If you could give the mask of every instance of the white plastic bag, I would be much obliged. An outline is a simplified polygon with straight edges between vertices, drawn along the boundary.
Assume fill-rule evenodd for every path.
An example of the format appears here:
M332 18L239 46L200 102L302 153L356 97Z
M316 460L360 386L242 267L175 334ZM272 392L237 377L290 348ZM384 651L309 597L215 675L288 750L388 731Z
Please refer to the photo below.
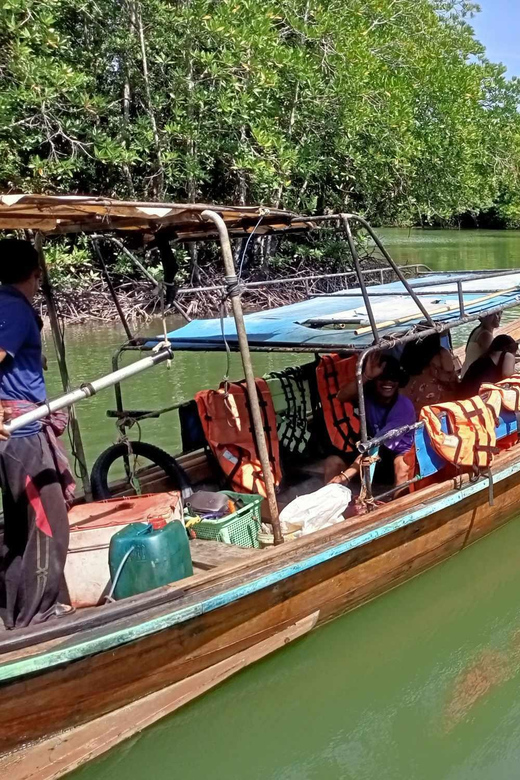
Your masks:
M352 495L350 489L343 485L332 483L312 493L298 497L287 505L280 513L280 518L282 533L293 533L297 530L301 529L301 535L305 535L330 526L343 520L343 513L350 503Z

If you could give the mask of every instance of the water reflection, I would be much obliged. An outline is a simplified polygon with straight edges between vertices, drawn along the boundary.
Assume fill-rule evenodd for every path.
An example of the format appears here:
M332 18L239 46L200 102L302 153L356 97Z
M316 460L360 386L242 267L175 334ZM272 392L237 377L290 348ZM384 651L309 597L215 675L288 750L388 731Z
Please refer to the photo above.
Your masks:
M423 263L438 271L513 268L520 266L520 244L518 231L463 230L432 230L387 228L377 231L387 246L394 260L400 264Z

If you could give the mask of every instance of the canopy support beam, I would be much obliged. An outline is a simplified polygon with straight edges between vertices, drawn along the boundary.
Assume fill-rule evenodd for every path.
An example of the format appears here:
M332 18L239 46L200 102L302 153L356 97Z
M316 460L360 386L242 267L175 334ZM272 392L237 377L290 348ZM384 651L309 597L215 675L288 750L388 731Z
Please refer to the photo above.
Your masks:
M103 256L99 243L100 239L96 238L92 238L92 242L101 267L104 278L117 311L122 325L129 342L133 341L133 336L115 289Z
M35 247L38 253L42 276L42 290L46 303L63 389L66 393L70 391L70 381L66 358L66 350L62 330L60 326L47 266L43 249L43 236L39 231L35 238ZM73 452L73 455L79 466L80 475L85 496L88 501L92 498L90 482L85 453L78 420L73 405L69 414L69 421Z
M235 321L239 346L246 383L257 446L265 483L270 516L273 529L274 544L281 544L284 540L281 532L274 480L266 444L262 418L257 392L241 302L230 240L226 224L220 215L214 211L208 209L202 212L202 217L214 223L218 230L226 275L225 279Z
M360 264L359 257L355 245L349 222L348 215L342 213L340 216L349 246L358 282L360 286L367 313L376 345L380 340L378 330L367 289Z

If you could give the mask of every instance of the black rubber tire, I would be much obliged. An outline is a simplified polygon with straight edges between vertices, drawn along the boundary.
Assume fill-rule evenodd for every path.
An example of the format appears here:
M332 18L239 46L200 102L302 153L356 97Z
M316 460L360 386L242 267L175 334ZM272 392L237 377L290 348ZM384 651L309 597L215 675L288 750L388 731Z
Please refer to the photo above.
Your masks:
M173 457L160 448L145 442L131 441L131 447L133 454L146 458L162 469L171 480L173 489L181 490L185 499L192 493L190 481L186 473ZM111 498L111 494L108 481L109 470L116 461L128 454L128 444L121 442L110 447L100 454L93 466L90 479L92 496L95 501Z

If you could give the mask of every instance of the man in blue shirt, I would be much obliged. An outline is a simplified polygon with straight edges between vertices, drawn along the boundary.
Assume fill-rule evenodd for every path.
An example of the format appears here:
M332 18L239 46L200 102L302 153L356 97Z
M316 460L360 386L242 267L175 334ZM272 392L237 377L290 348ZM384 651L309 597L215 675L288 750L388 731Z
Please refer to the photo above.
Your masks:
M2 423L39 405L46 400L41 337L41 320L31 304L40 285L40 271L37 252L30 242L16 239L5 239L0 241L0 484L2 491L4 518L4 534L2 556L5 597L5 627L11 629L43 622L53 617L60 617L73 611L71 606L60 602L67 599L63 574L68 546L69 528L65 497L73 485L70 474L63 464L63 454L59 452L49 419L26 426L9 436Z

